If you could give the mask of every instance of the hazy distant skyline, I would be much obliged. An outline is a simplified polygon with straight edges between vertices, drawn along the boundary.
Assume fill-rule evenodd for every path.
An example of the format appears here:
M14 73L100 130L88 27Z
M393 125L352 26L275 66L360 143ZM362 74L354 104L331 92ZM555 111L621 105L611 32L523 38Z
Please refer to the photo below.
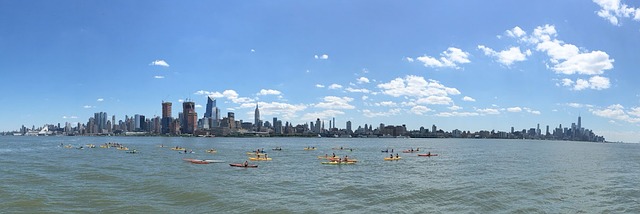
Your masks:
M2 103L0 130L5 131L60 122L84 123L96 112L106 112L120 120L126 115L142 114L148 117L161 116L161 101L173 102L174 118L181 109L180 101L189 99L197 103L198 118L202 118L207 96L216 97L222 116L232 110L238 119L252 122L256 101L259 105L262 120L269 121L274 117L297 124L336 117L337 128L345 128L346 121L352 121L354 129L363 124L407 125L408 130L435 125L444 130L493 130L510 131L511 125L517 130L549 125L553 129L559 125L570 126L581 114L583 126L612 141L640 142L640 89L637 85L640 42L640 3L633 1L597 0L593 1L345 1L251 1L247 2L175 1L79 1L0 1L0 64Z

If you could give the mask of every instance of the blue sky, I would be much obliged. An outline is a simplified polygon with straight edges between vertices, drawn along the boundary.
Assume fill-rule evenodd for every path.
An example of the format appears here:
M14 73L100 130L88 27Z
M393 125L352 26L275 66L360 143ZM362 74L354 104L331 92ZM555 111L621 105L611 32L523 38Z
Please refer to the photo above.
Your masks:
M640 39L640 4L634 1L597 0L588 1L405 1L401 3L385 1L119 1L0 1L0 101L2 105L0 130L16 130L21 126L84 122L96 112L104 111L120 120L126 115L143 114L149 117L160 114L162 100L173 102L176 117L182 100L189 99L204 107L206 96L216 97L223 114L233 110L239 120L252 121L256 101L260 104L263 121L276 117L296 124L335 117L340 129L348 119L356 126L367 124L406 124L410 130L434 124L444 130L509 130L512 125L517 130L549 125L552 129L561 124L568 127L581 114L583 126L614 141L640 142L640 90L637 86ZM205 112L201 106L197 110L200 118Z

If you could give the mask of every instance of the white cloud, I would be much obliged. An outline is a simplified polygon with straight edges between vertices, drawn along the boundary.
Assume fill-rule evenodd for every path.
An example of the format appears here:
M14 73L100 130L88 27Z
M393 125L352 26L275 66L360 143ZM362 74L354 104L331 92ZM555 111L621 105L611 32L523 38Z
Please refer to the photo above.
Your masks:
M84 105L83 108L87 109L91 108L95 108L95 106L88 105Z
M411 112L417 115L423 115L423 114L434 110L427 108L429 107L421 106L415 106L411 108L410 111Z
M168 67L170 66L166 61L162 60L156 60L152 62L148 65L157 66Z
M500 113L498 109L486 108L484 109L477 109L475 110L481 114L500 114Z
M293 119L297 119L296 113L304 110L308 107L303 104L298 104L296 105L287 103L275 102L260 102L258 103L260 111L262 117L267 115L272 116L279 116L284 117L281 119L289 120ZM239 109L245 109L247 108L252 110L252 113L257 103L244 103L240 105Z
M196 103L195 108L203 108L203 106L199 104L197 104Z
M317 119L321 119L321 120L330 118L335 117L339 115L344 115L345 113L341 111L337 110L328 109L320 112L307 113L302 116L302 120L307 121L314 121Z
M79 117L75 116L64 116L61 118L66 119L76 119Z
M324 102L318 103L314 105L314 106L318 108L333 109L355 109L355 106L354 106L348 103L354 100L352 99L354 98L346 97L328 96L324 97Z
M321 54L323 55L314 55L314 58L317 59L325 60L329 58L330 57L326 54Z
M620 2L620 0L593 0L593 2L597 4L601 7L599 11L597 11L597 15L609 21L612 25L620 26L619 19L626 18L632 18L637 21L640 21L640 8L634 8Z
M631 112L625 112L625 108L622 105L618 104L613 104L615 105L611 105L604 109L590 109L591 112L595 115L606 118L629 122L630 123L636 123L640 122L640 117L638 117L638 107L631 108Z
M405 57L405 60L409 62L414 62L414 59L410 57Z
M446 51L442 52L439 59L429 56L425 55L415 58L419 61L423 63L425 67L438 67L436 68L445 67L459 69L459 64L463 64L472 62L468 59L469 57L469 53L465 52L458 48L453 47L449 47Z
M413 97L443 96L454 95L458 95L461 93L455 88L446 87L438 82L439 81L429 79L429 81L425 80L424 77L410 75L403 78L397 78L387 83L378 84L377 87L382 89L384 94L396 97L404 96Z
M369 97L365 95L364 95L360 98L363 100L367 100Z
M477 116L481 115L475 112L441 112L439 113L434 115L434 116L441 117L463 117L473 116Z
M153 77L156 79L163 79L166 77L164 76L157 75Z
M507 36L515 38L520 38L526 35L526 32L519 27L517 26L512 29L505 32Z
M508 110L506 111L511 112L521 112L522 110L522 108L518 107L511 107L506 109Z
M459 106L453 105L447 108L453 111L456 111L464 109L463 108Z
M178 99L179 104L180 103L183 103L185 101L182 99Z
M561 80L562 82L562 86L570 86L574 84L574 81L570 79L566 78L565 78Z
M511 65L515 62L521 61L525 61L527 58L528 55L529 57L532 53L531 50L527 50L523 52L520 49L520 47L510 47L509 49L498 52L494 51L494 50L483 45L479 45L478 48L484 52L484 54L488 56L497 58L497 61L502 64L506 66L510 66Z
M360 93L369 93L371 92L367 89L359 89L349 87L345 89L345 90L349 92Z
M398 104L392 101L382 101L384 102L375 103L376 106L394 107L398 106L396 105Z
M562 86L569 87L573 90L578 91L586 89L590 89L599 90L608 89L610 86L610 82L609 78L600 76L594 76L586 80L584 79L578 79L575 81L568 79L563 79L562 82Z
M200 95L206 95L213 98L221 98L223 97L237 104L238 103L244 103L253 102L254 100L250 98L246 97L239 97L239 94L234 90L226 90L221 93L219 92L213 92L201 90L198 91L193 94Z
M361 84L365 83L369 83L370 82L368 78L364 77L361 77L357 79L357 83Z
M332 84L327 88L332 89L339 89L343 87L342 85L337 84L333 83L335 84Z
M606 52L600 51L583 52L576 46L571 44L567 44L560 40L556 39L557 33L553 25L538 26L534 31L534 35L527 40L536 44L536 50L544 52L550 57L550 62L554 65L550 68L556 72L569 75L574 74L595 75L602 74L606 70L612 69L614 60L609 58L609 56Z
M324 88L325 86L321 84L316 84L315 87L320 88Z
M263 95L261 96L268 95L280 95L281 93L280 91L271 89L261 89L259 93L256 94L259 95Z
M374 117L385 117L399 114L401 111L401 109L397 108L393 109L391 109L386 112L374 112L368 109L362 110L363 116L371 118Z
M461 99L464 101L473 102L477 101L475 99L468 96L465 96Z
M632 110L627 113L629 114L636 117L640 117L640 107L635 107L630 109Z
M101 102L105 100L103 98L99 98L98 97L97 102Z
M450 97L442 96L431 96L424 98L418 98L420 99L416 100L416 103L422 104L435 105L448 105L452 103L453 103L453 101Z
M255 53L253 52L257 52L253 49L251 49L250 52Z

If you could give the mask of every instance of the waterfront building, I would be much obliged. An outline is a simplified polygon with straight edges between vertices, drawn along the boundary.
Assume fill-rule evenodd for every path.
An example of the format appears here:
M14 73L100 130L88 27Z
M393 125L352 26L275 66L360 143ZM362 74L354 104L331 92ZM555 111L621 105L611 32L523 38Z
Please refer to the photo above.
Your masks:
M260 113L259 108L257 102L256 105L254 116L254 121L255 131L260 131L261 124L260 117Z
M182 124L182 133L185 134L194 134L194 133L197 129L197 114L195 110L195 102L193 102L188 100L184 102L183 103L183 110L184 124Z
M173 120L172 115L172 103L170 102L164 102L163 100L162 104L162 108L161 131L162 134L166 134L170 133L170 125Z

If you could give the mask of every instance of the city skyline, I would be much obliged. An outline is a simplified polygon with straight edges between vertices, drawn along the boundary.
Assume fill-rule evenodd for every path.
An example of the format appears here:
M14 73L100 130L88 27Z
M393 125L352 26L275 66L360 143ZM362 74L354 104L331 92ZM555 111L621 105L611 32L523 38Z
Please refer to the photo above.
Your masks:
M181 107L185 100L195 101L190 118L219 117L221 112L234 112L236 118L255 122L256 106L263 122L275 117L298 125L322 118L330 126L341 128L350 120L355 127L361 124L405 124L411 130L436 124L443 130L509 130L513 126L528 129L539 124L554 127L582 116L589 128L611 141L639 142L640 135L640 90L635 83L640 76L635 70L639 61L636 53L640 48L640 6L636 1L594 1L478 2L455 1L435 2L410 1L399 4L380 2L285 2L278 4L259 2L134 2L118 1L111 3L73 1L53 2L0 2L0 67L2 78L0 102L5 103L1 115L0 131L14 131L22 125L30 127L59 122L86 123L92 114L101 125L115 120L93 114L103 112L120 117L139 114L151 118L163 115L158 100L172 102L174 108ZM218 101L216 112L206 112L208 96Z

